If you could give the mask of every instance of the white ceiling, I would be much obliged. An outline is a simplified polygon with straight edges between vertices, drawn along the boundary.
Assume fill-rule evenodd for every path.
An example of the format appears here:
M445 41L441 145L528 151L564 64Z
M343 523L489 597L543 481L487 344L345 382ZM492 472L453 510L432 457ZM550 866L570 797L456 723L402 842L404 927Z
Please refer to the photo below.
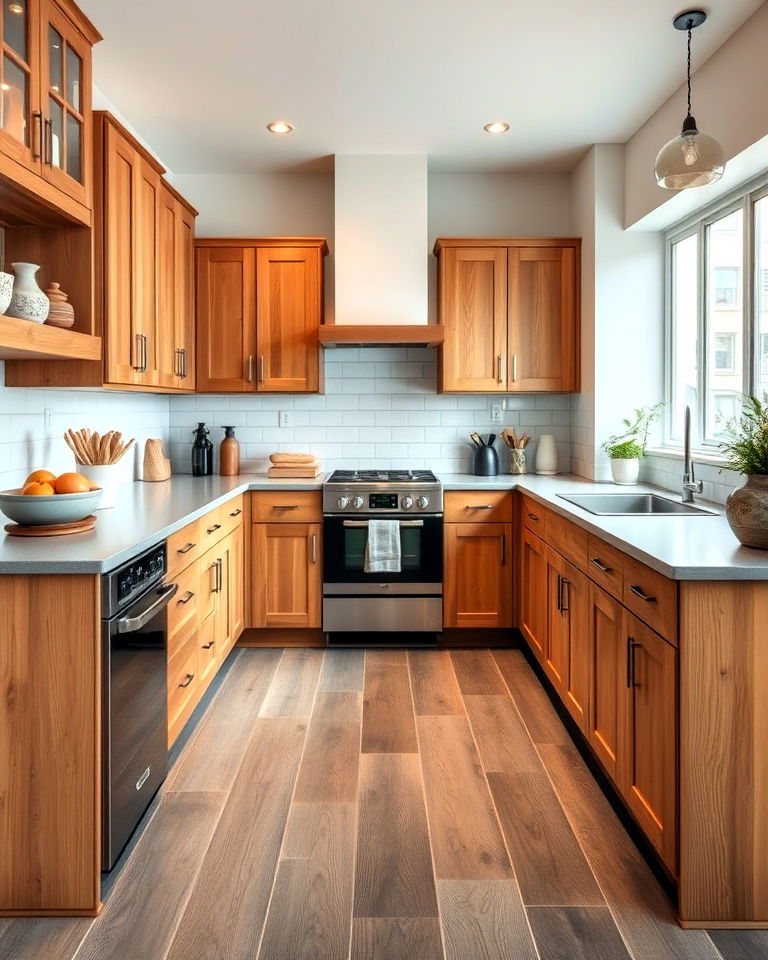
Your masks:
M105 38L95 51L95 82L176 173L251 172L322 169L323 159L335 153L427 153L432 171L568 170L591 142L624 142L677 88L684 77L685 35L672 29L671 20L682 9L681 0L398 0L96 0L80 1ZM710 0L708 22L694 33L694 67L706 60L763 0ZM297 129L287 138L266 133L265 124L273 119L288 119ZM511 122L509 134L493 137L483 133L482 124L496 118ZM707 104L695 101L693 110L704 127Z

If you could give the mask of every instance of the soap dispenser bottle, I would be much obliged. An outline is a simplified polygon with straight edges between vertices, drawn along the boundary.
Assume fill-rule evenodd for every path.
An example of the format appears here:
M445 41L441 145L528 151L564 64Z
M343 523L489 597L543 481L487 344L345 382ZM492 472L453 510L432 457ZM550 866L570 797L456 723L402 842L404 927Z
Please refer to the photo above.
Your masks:
M204 423L200 421L194 432L194 438L191 455L192 459L192 472L193 476L210 476L213 472L213 445L209 437L209 432Z
M220 454L219 459L220 471L220 475L225 476L234 476L239 474L240 470L240 446L238 441L235 436L235 426L222 426L225 432L225 436L220 445Z

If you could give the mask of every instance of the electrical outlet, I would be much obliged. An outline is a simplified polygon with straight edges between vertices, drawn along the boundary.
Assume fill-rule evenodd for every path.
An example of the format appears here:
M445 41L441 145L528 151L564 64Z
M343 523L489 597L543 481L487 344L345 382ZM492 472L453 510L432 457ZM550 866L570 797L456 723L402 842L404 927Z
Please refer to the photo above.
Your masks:
M502 407L501 403L492 403L490 409L491 414L490 417L492 423L502 423Z
M282 427L289 427L293 426L293 417L292 412L288 411L279 411L279 425Z

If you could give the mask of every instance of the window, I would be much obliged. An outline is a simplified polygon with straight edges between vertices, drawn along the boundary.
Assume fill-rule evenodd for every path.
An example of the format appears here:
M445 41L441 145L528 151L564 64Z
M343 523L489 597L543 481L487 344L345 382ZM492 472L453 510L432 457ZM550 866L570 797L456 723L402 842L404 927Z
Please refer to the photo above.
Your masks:
M724 436L725 424L738 415L743 393L768 393L768 180L764 180L740 196L731 196L722 206L668 234L668 296L667 381L668 419L665 434L669 445L681 444L685 405L691 406L695 447L714 452Z

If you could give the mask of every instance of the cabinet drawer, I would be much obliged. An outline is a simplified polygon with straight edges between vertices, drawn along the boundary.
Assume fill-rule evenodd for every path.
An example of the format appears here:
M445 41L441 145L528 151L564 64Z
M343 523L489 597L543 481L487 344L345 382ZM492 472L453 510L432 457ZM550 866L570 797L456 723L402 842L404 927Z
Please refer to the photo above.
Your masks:
M174 578L178 586L177 592L168 606L168 658L172 657L197 627L200 599L199 593L200 583L199 564L196 562L185 569Z
M226 504L208 513L200 519L200 535L203 545L203 552L207 550L222 539L227 534L226 521L227 515L223 509L230 505Z
M669 579L630 557L625 555L623 559L624 576L622 602L640 619L673 644L677 645L677 583Z
M444 522L469 522L473 523L486 522L509 523L513 520L512 493L507 491L490 491L449 491L444 494Z
M544 537L545 527L545 517L548 512L545 507L523 494L521 494L521 498L520 507L522 524L540 537Z
M201 694L205 690L216 673L219 661L219 642L220 638L216 636L216 614L211 614L201 623L197 633L198 665L198 672L201 688Z
M588 563L585 571L589 577L616 598L621 599L623 591L623 578L624 556L621 552L595 536L590 535L588 542Z
M589 536L587 532L572 522L551 511L547 511L545 522L546 534L545 538L551 546L583 571L587 569L588 540Z
M257 492L251 493L251 518L253 522L288 522L292 523L303 522L322 522L322 498L321 491L317 491L289 491Z
M199 557L203 551L200 527L200 521L194 521L170 536L167 541L167 551L168 579L174 579L179 571L183 570Z
M241 495L218 507L219 522L223 525L224 535L230 534L242 524L244 512L244 497Z
M194 632L168 663L168 740L169 746L173 743L194 709L199 697L200 687L198 661L198 633Z

